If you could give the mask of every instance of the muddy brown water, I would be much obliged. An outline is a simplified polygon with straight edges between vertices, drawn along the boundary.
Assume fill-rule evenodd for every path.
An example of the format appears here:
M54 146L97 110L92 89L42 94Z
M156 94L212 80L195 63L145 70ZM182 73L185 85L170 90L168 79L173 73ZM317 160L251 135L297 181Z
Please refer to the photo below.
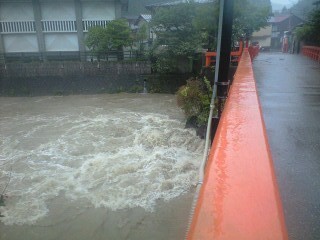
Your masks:
M204 141L197 137L194 130L184 128L185 120L182 111L177 107L174 95L158 94L104 94L96 95L53 97L11 98L0 98L0 192L10 178L7 190L6 206L0 207L0 211L6 217L0 218L0 239L78 239L132 239L183 239L186 229L200 162L204 145Z

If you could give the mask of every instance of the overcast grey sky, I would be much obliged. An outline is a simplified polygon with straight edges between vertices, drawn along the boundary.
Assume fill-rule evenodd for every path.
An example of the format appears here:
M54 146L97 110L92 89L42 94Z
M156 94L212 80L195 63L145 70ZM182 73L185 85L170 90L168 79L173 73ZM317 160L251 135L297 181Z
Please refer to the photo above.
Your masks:
M272 0L270 1L278 4L288 5L292 5L298 1L296 0Z
M290 7L298 1L299 0L271 0L272 6L274 11L275 10L281 10L284 6L289 7Z

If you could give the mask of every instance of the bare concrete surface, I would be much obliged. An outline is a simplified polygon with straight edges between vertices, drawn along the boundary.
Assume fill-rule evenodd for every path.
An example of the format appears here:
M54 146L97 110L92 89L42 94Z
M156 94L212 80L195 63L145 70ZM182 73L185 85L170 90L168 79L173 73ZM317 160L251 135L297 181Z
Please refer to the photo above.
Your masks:
M286 223L290 240L315 240L320 239L320 64L300 55L294 55L278 53L261 53L254 61L254 71L261 103L263 113L279 186L285 215Z

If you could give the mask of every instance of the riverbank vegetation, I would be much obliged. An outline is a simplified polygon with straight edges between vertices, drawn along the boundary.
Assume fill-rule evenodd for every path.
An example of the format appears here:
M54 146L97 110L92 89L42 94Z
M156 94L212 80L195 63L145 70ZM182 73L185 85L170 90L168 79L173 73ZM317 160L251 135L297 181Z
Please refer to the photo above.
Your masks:
M118 60L123 60L123 48L129 46L132 42L131 30L127 23L125 19L119 19L109 22L105 28L100 26L93 27L89 29L87 38L86 39L86 44L90 50L93 55L96 56L99 61L101 56L101 54L113 51L116 51L117 53Z
M312 11L309 15L308 20L302 27L298 27L296 30L296 34L298 39L305 42L305 44L310 45L320 46L320 9Z
M213 51L216 50L219 13L219 1L203 3L198 3L194 1L189 1L185 3L174 4L169 7L161 7L156 9L151 21L150 25L156 36L155 40L150 50L150 54L153 58L153 65L156 72L175 72L179 71L179 66L181 62L192 61L196 53L202 52L208 49ZM267 21L271 12L271 4L269 0L262 0L258 1L248 0L236 0L234 8L233 33L233 41L236 42L241 38L245 36L251 35L254 31L259 29L268 25Z
M196 76L200 73L202 69L191 69L196 56L200 55L207 50L211 51L215 51L217 43L217 38L219 15L219 1L200 2L191 0L180 3L165 4L164 6L158 5L151 10L152 16L151 21L148 26L154 37L148 46L148 51L147 55L152 65L153 73L167 74L191 72ZM206 125L208 117L212 92L212 79L210 79L211 83L205 78L201 77L196 77L188 80L178 91L177 96L178 104L184 111L187 118L187 122L196 127ZM238 42L242 37L248 37L255 31L268 25L268 19L271 13L271 5L270 0L235 0L232 38L234 43ZM94 29L88 32L87 44L94 52L96 48L100 51L108 50L108 46L115 46L110 39L107 34L94 33L98 29ZM139 42L145 35L141 35L141 31L135 31L136 38ZM125 46L129 44L129 40L124 43L118 44L117 47ZM129 39L129 35L126 32L121 39ZM100 38L101 41L95 41ZM124 31L128 31L123 27ZM103 47L99 47L101 43Z
M219 11L219 1L202 4L191 1L187 3L174 5L170 7L161 8L156 11L151 22L151 27L154 31L157 37L151 49L151 54L154 58L153 67L158 72L174 72L179 71L179 66L184 58L192 61L196 52L202 52L206 50L216 51ZM212 88L210 81L204 77L195 77L187 81L185 85L181 87L177 93L177 101L179 106L183 109L187 119L187 126L199 128L206 125L209 116ZM254 31L259 29L268 25L268 21L271 11L271 5L269 0L253 1L249 0L235 1L233 27L233 32L232 37L234 43L246 36L250 36ZM214 71L214 67L211 71Z
M185 114L187 118L187 126L194 127L198 128L207 124L208 116L209 118L210 105L212 93L212 88L210 82L204 77L202 78L192 78L187 81L186 85L180 87L177 93L177 101L178 105L183 109Z

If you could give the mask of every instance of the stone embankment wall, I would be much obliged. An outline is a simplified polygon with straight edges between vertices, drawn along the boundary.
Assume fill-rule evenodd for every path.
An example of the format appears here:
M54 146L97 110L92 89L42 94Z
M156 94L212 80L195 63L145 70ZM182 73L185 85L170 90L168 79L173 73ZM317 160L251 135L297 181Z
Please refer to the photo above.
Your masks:
M143 89L143 81L145 77L151 74L151 66L149 62L92 62L33 62L31 63L16 63L0 64L0 93L3 95L17 96L22 95L56 95L89 93L114 93L122 91L135 92Z
M0 95L5 96L26 96L49 95L86 94L129 92L143 92L144 80L146 80L147 91L151 93L175 93L179 87L186 83L186 80L192 75L191 73L159 75L151 73L151 64L148 62L92 62L71 62L41 62L0 64Z

